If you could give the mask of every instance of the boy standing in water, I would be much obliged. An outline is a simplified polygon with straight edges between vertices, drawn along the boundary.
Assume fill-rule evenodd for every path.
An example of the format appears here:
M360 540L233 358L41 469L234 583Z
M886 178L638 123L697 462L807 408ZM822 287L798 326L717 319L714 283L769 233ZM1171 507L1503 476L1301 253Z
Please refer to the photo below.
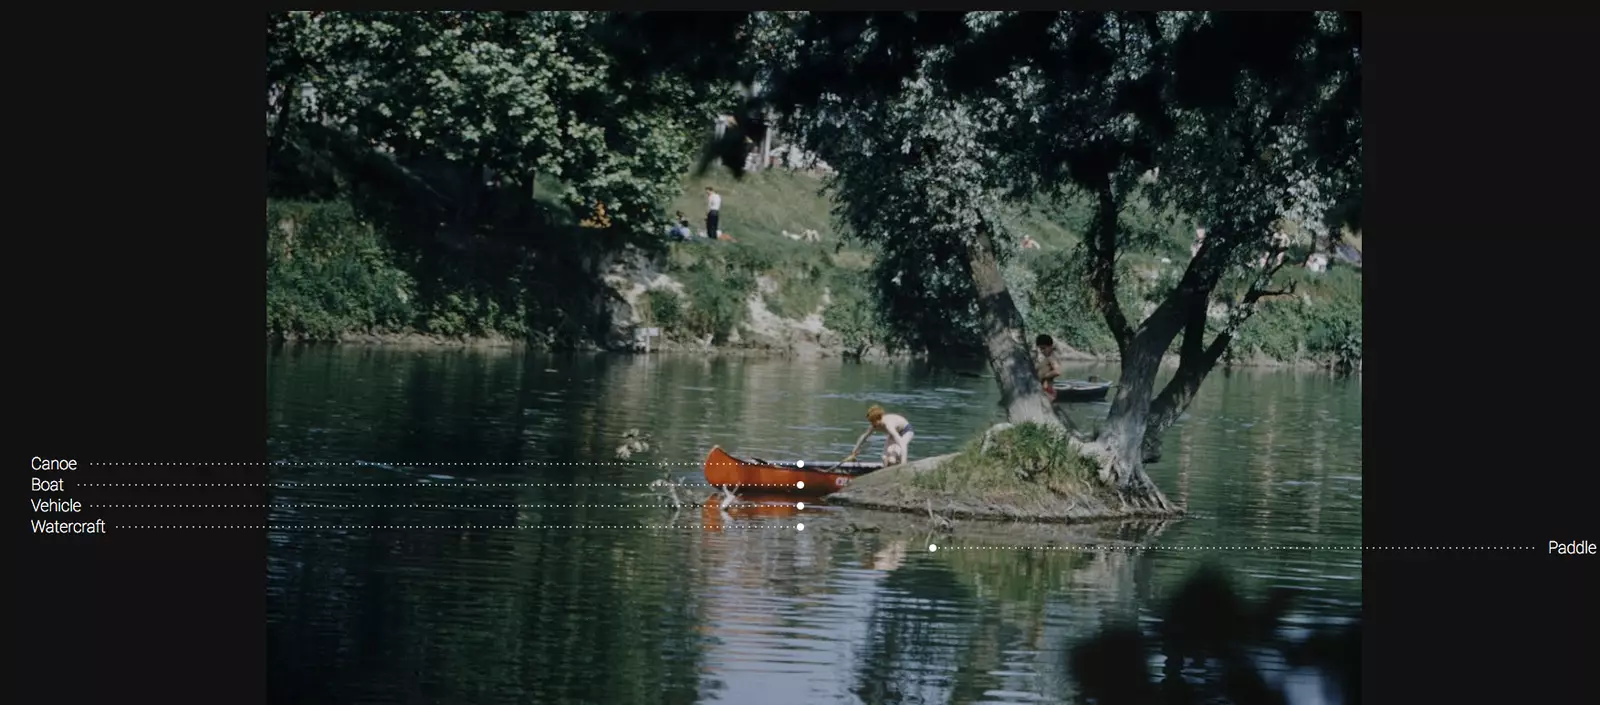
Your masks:
M1035 363L1045 395L1053 401L1056 397L1055 380L1059 377L1060 371L1055 359L1055 352L1053 338L1046 334L1040 334L1036 339L1036 352Z
M860 438L845 462L853 461L866 441L876 432L884 432L887 438L883 456L883 463L885 467L905 462L909 456L909 445L914 435L911 423L903 416L896 414L886 414L881 406L874 405L868 409L867 418L870 424L869 428Z

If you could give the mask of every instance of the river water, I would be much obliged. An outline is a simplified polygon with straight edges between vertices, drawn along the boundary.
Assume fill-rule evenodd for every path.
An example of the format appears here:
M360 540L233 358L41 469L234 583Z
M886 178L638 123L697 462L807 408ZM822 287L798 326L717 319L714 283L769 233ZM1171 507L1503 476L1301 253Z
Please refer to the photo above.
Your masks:
M714 530L717 512L674 506L645 485L664 476L702 483L701 462L712 444L766 458L836 460L854 444L870 402L906 414L917 426L912 458L952 451L997 420L998 392L991 380L917 365L590 355L552 356L503 352L286 347L268 355L269 447L275 482L300 484L273 489L268 586L271 700L283 703L995 703L1074 702L1074 686L1065 669L1067 650L1114 620L1153 621L1163 598L1204 561L1225 565L1250 592L1289 586L1301 595L1294 623L1338 622L1360 613L1361 577L1361 545L1361 383L1310 372L1250 370L1214 374L1166 443L1166 459L1150 468L1154 480L1192 513L1150 541L1167 549L1134 553L995 549L933 552L892 535L843 530L854 510L820 507L740 517L741 530ZM614 454L626 430L650 433L653 447L623 463ZM1114 366L1067 368L1068 376L1114 378ZM1088 423L1107 411L1104 403L1074 406L1072 415ZM1289 545L1324 549L1264 550Z

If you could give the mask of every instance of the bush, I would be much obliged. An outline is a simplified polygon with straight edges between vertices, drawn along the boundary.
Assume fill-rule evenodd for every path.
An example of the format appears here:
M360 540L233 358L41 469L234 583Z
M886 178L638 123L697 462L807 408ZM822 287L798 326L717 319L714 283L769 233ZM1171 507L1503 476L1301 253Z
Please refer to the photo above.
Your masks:
M689 308L682 316L684 333L700 338L710 336L714 345L725 343L747 314L747 298L755 287L755 277L747 271L734 270L721 263L703 259L684 272L684 284L689 293Z
M1050 334L1060 343L1084 352L1100 354L1116 353L1117 349L1115 342L1099 311L1089 285L1081 253L1069 251L1044 259L1040 270L1025 293L1029 303L1026 322L1031 332ZM1136 314L1139 310L1133 309L1129 314Z
M879 333L881 326L863 274L852 272L836 272L830 278L829 289L831 301L823 316L824 325L839 335L846 354L858 358L875 345L882 344Z
M680 331L684 323L684 313L681 297L672 290L655 290L644 293L645 309L652 326L661 328L664 334Z
M1287 279L1295 282L1300 293L1295 296L1264 300L1256 313L1241 329L1228 353L1228 359L1237 361L1256 353L1284 363L1307 358L1334 367L1348 369L1360 364L1362 357L1362 310L1360 273L1337 268L1319 275L1300 270L1288 274Z
M1350 370L1362 362L1362 304L1360 292L1360 280L1356 279L1352 287L1345 288L1313 310L1308 322L1307 351L1333 367Z
M396 256L376 229L361 221L347 203L269 203L267 210L267 331L272 336L295 336L315 340L334 340L347 333L393 332L408 328L414 315L415 284L411 276L398 265Z
M824 291L828 284L828 279L817 256L813 255L808 257L798 257L781 268L767 273L777 282L778 290L770 299L769 304L774 313L789 319L801 319L816 312L822 304Z
M971 442L962 451L945 463L913 477L912 483L922 488L953 494L975 494L993 496L999 493L1039 496L1048 493L1071 495L1081 494L1094 488L1095 465L1072 449L1066 434L1040 424L1022 423L993 434L991 446L985 451L982 439Z

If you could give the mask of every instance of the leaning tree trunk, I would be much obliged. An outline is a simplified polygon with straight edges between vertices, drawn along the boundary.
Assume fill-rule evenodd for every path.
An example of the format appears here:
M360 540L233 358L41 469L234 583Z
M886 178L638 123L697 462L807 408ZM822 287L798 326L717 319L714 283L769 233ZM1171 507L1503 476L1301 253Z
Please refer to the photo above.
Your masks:
M1231 338L1225 331L1209 349L1204 341L1209 303L1209 291L1191 297L1186 303L1185 324L1181 346L1179 367L1174 376L1152 401L1142 444L1142 460L1146 463L1158 462L1161 456L1161 437L1176 421L1186 409Z
M1269 268L1243 297L1230 321L1208 345L1205 341L1207 317L1211 298L1211 288L1208 282L1187 298L1184 333L1180 349L1180 362L1178 370L1152 402L1143 443L1143 459L1145 463L1157 462L1161 456L1161 437L1187 409L1207 376L1224 354L1238 330L1254 313L1256 304L1264 297L1285 293L1265 289L1281 264Z
M1010 421L1016 423L1032 421L1054 426L1062 425L1043 392L1036 368L1027 348L1022 318L1009 292L1000 267L993 237L986 224L981 223L967 247L968 269L978 295L979 318L988 361L1001 390L1002 404Z
M1144 473L1142 449L1156 377L1164 354L1179 330L1184 319L1186 286L1192 288L1196 280L1193 265L1178 289L1136 328L1130 324L1117 299L1115 271L1120 204L1114 196L1109 181L1096 188L1097 205L1089 242L1093 259L1090 280L1101 312L1118 345L1121 361L1119 384L1109 413L1095 444L1098 448L1099 480L1112 488L1127 502L1138 508L1172 512L1176 508Z
M1128 502L1138 508L1168 511L1176 508L1146 475L1143 464L1143 442L1149 422L1155 381L1165 349L1174 336L1158 329L1143 326L1123 355L1119 385L1097 443L1104 451L1100 460L1100 480L1113 488Z

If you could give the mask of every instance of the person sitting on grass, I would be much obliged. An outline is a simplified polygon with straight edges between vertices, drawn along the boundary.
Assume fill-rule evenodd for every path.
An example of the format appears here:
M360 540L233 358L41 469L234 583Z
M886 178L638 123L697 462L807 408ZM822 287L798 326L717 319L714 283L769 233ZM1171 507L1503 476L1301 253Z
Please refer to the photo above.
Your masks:
M882 460L885 467L907 462L909 455L909 444L915 435L912 426L908 419L898 414L886 414L882 406L874 405L868 409L867 418L870 424L869 429L862 435L849 455L844 462L850 462L854 460L864 444L875 432L883 432L887 437Z
M677 211L674 218L675 223L670 230L670 234L674 237L681 240L687 240L691 238L692 234L689 222L687 218L682 211Z

